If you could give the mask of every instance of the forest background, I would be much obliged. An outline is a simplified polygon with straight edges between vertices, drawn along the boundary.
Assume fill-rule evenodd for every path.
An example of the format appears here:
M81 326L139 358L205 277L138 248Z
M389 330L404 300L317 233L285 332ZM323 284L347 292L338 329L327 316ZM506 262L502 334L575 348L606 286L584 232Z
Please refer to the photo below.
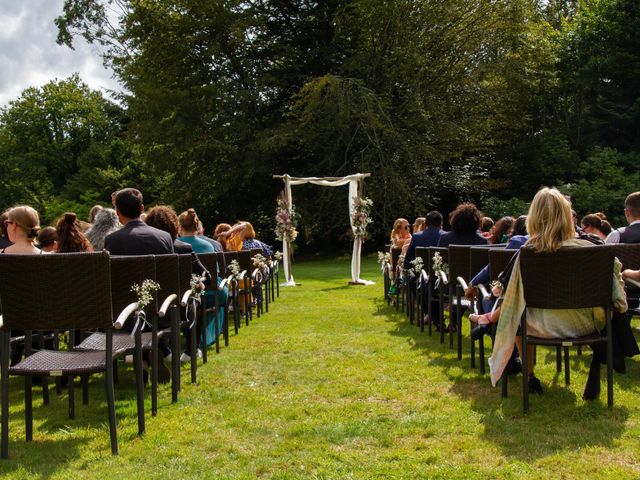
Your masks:
M169 203L179 210L195 206L209 233L218 221L251 220L263 241L274 242L275 199L282 186L272 175L286 173L296 176L338 176L371 171L364 193L374 201L370 248L378 248L387 238L394 219L401 216L411 219L435 208L446 214L460 201L474 201L491 217L526 213L527 203L541 185L556 186L572 196L579 215L603 210L616 226L623 225L623 197L640 187L640 3L636 0L138 0L67 0L58 20L59 42L72 48L76 36L102 46L103 57L126 90L112 99L88 88L77 75L28 89L0 111L0 207L24 202L37 208L47 223L69 209L84 217L94 203L110 204L110 192L127 185L142 189L147 204ZM300 221L297 245L302 251L339 250L350 245L347 190L300 186L292 191Z

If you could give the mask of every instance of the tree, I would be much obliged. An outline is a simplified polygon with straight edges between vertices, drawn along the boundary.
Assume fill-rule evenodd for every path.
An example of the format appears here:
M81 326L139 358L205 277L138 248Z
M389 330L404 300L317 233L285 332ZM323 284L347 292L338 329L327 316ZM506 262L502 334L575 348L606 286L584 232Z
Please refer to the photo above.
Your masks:
M92 203L108 201L111 192L139 174L124 138L126 117L122 108L104 98L100 92L90 90L76 75L64 80L53 80L40 88L30 87L0 112L0 163L5 174L0 189L0 204L7 206L18 203L32 204L50 221L65 210L74 210L84 215Z

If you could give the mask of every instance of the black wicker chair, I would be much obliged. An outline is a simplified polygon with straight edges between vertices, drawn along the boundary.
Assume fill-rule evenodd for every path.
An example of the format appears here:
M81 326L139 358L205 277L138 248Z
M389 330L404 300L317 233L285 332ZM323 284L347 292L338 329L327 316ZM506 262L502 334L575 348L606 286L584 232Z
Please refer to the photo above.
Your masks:
M444 313L444 304L449 301L448 290L447 284L448 280L446 275L443 271L437 272L434 269L433 257L437 252L442 259L442 262L448 264L448 248L438 247L429 247L429 255L430 259L428 275L431 280L431 285L433 289L432 296L432 303L437 303L437 307L439 310L439 323L438 327L440 331L440 343L444 343L445 330ZM433 308L430 303L430 310ZM448 323L451 324L451 318ZM430 318L431 316L432 311L430 311Z
M525 301L528 308L561 309L569 309L602 307L605 311L606 327L606 335L593 334L577 338L540 338L527 335L526 308L521 320L522 362L523 373L528 371L527 344L569 347L573 346L606 343L607 367L607 395L609 408L613 407L613 367L611 325L612 309L612 284L614 257L614 249L604 246L561 249L553 253L535 253L532 249L524 248L520 250L520 267ZM528 379L526 373L523 376L523 412L527 411L529 407ZM506 371L502 378L503 386L503 395L506 395L507 377Z
M253 270L252 255L249 250L242 250L237 252L238 258L238 262L240 266L241 274L243 281L244 279L243 286L239 286L238 293L240 295L244 298L245 308L245 322L248 327L249 321L252 320L252 276L251 274Z
M88 253L83 254L30 255L0 255L0 299L3 308L2 327L0 332L2 413L1 451L2 459L8 457L9 374L25 376L25 401L26 441L32 440L32 376L69 376L69 416L74 417L73 377L104 372L112 454L118 454L113 377L112 338L113 316L111 297L110 264L108 253ZM31 332L39 329L54 330L77 329L104 329L106 350L85 352L50 350L41 350L31 353ZM13 367L9 367L9 351L10 333L12 329L25 329L27 357Z

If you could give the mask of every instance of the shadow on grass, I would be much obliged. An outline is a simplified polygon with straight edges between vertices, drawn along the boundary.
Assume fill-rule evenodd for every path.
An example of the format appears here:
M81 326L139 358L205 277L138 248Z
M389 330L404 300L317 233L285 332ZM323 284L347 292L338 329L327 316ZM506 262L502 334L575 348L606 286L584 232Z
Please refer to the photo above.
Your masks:
M491 386L488 373L482 377L477 369L470 369L469 336L463 334L463 360L458 362L455 350L450 350L447 335L444 344L440 344L439 334L434 331L432 337L410 323L405 315L388 306L381 297L375 301L378 316L386 316L391 328L388 333L393 336L405 338L412 348L424 352L428 366L440 369L451 382L450 392L460 399L462 408L469 408L480 420L484 427L481 435L483 439L498 447L506 457L524 461L534 460L564 451L570 452L583 447L595 446L612 447L623 434L630 412L626 406L616 405L610 411L606 404L606 379L604 366L601 398L594 402L585 402L573 391L564 386L564 372L554 372L551 382L548 373L549 365L555 365L555 350L539 349L538 364L547 366L543 380L544 396L530 396L530 411L525 415L522 410L522 375L509 377L509 398L501 398L500 387L495 388ZM613 375L616 388L637 391L638 363L627 361L627 375ZM571 356L572 383L579 372L582 379L588 368L591 357L589 349L579 358L573 350ZM484 352L487 358L490 354L490 348Z

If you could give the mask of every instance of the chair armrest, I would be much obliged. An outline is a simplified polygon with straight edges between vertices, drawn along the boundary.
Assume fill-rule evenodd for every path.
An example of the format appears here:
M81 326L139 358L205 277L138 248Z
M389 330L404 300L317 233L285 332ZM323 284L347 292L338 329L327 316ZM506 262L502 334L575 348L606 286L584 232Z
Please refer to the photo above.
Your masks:
M429 278L428 274L424 268L421 272L421 277L423 282L427 282Z
M3 318L1 314L0 315L0 329L2 328L3 324Z
M626 278L624 280L626 284L627 284L636 288L639 288L640 290L640 282L637 281L632 279Z
M490 293L489 293L483 283L476 286L479 290L483 298L486 297L490 296Z
M180 302L181 306L184 307L187 305L189 299L192 294L192 292L191 290L187 290L189 291L184 292Z
M163 318L165 316L170 305L177 300L178 296L175 294L170 294L164 301L161 307L158 312L158 316L159 318Z
M447 276L444 271L440 270L438 273L438 275L445 286L446 285L448 284L448 280Z
M229 279L230 277L223 279L218 287L219 290L225 289L224 288L230 281Z
M468 287L468 285L466 281L461 277L457 277L457 281L461 286L465 291Z
M252 273L251 276L251 277L254 281L258 282L257 278L258 273L260 273L260 269L259 268L255 268Z
M238 280L243 280L247 272L248 271L244 270L238 275Z
M118 330L122 328L127 319L137 310L138 306L138 302L134 302L125 307L119 315L114 323L114 328Z

